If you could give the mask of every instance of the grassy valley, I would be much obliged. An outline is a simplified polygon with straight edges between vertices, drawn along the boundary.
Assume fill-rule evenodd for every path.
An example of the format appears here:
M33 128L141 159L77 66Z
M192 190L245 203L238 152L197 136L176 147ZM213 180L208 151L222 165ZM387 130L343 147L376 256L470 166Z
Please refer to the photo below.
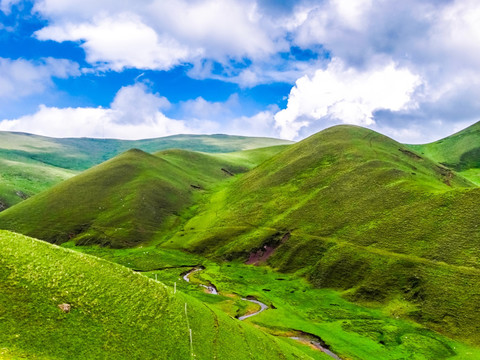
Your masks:
M352 126L341 126L328 129L288 148L213 195L209 203L202 208L164 246L182 248L216 258L249 260L253 254L275 249L265 262L280 271L300 274L315 285L345 291L344 297L357 302L394 308L401 306L400 315L427 325L439 331L476 343L480 343L476 303L480 281L479 265L480 233L475 230L479 216L480 191L474 184L452 170L410 150L405 146L372 131Z
M479 359L480 333L480 233L477 228L480 209L480 191L473 176L480 166L461 155L473 150L478 133L475 126L433 145L404 145L373 131L355 126L335 126L292 145L282 145L224 153L206 153L179 149L129 150L0 213L0 227L103 258L124 273L129 268L187 294L227 320L256 311L259 306L244 299L258 299L270 308L245 320L282 347L279 351L321 359L329 356L315 348L309 340L295 340L290 337L305 337L323 343L342 359ZM187 271L201 265L206 268L192 274L189 284L181 278ZM220 295L206 294L201 285L216 286ZM279 354L255 356L250 353L250 358L283 358ZM241 337L246 334L243 326L233 332ZM16 235L4 232L6 239L17 239ZM240 145L232 137L232 148ZM43 245L47 249L64 250Z

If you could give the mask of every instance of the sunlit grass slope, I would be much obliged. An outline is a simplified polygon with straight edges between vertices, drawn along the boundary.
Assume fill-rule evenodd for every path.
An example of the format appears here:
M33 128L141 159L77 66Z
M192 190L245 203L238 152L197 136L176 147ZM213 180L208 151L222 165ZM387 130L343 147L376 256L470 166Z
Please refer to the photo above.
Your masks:
M84 170L96 165L132 148L137 148L149 153L175 148L212 153L230 152L286 144L291 144L289 141L270 138L249 137L222 135L177 135L159 138L133 141L112 139L70 138L52 138L22 133L0 132L0 157L20 156L39 161L43 163L67 169Z
M459 172L464 176L480 185L480 121L471 126L450 136L432 143L421 145L411 145L411 147L420 153Z
M181 220L179 215L182 210L194 203L194 199L215 183L229 179L235 174L247 171L255 161L260 161L283 148L277 146L273 149L250 150L243 158L239 153L219 156L180 150L169 150L152 155L139 150L131 150L66 181L1 213L0 218L0 228L9 229L58 244L71 240L80 245L93 244L115 247L128 247L151 240L158 234L174 225Z
M166 246L181 247L215 257L247 259L251 253L266 246L279 246L267 262L281 271L299 272L317 286L348 290L345 296L356 301L389 304L402 303L409 304L401 315L427 324L435 329L480 343L480 318L475 299L480 296L480 232L477 225L480 214L480 188L441 165L378 133L354 126L337 126L321 132L292 146L263 163L214 195Z
M0 359L26 358L31 359L265 359L286 359L309 358L299 350L192 298L165 286L119 265L30 238L0 230ZM62 304L70 304L70 312L64 312L58 307ZM192 332L191 344L189 328Z
M17 156L11 156L3 159L0 151L0 211L20 202L27 198L47 189L58 183L75 175L75 171L60 168L52 166L25 157Z

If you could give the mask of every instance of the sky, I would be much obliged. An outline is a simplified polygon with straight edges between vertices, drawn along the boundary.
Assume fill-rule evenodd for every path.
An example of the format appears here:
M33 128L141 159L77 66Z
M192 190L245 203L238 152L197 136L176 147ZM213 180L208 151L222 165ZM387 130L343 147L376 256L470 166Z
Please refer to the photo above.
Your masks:
M0 130L25 132L54 137L85 137L135 139L159 137L176 134L225 134L275 137L297 141L323 129L338 124L353 124L367 127L405 143L425 143L447 136L480 120L480 5L477 0L124 0L0 0Z

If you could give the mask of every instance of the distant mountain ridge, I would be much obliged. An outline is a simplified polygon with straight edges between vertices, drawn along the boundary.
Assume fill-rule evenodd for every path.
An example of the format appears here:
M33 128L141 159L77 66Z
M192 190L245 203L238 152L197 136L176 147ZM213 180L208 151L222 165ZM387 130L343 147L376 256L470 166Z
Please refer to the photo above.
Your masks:
M0 156L10 154L27 157L57 167L74 170L84 170L96 165L132 148L137 148L149 153L176 148L180 149L213 153L223 153L279 145L291 144L291 141L271 138L224 135L225 134L203 135L175 135L164 137L140 140L126 140L91 138L54 138L24 133L0 132Z
M131 141L127 140L80 138L53 138L24 133L0 132L0 211L20 202L29 197L49 188L57 183L93 166L110 159L119 154L132 148L138 148L149 153L175 148L213 153L220 153L287 144L292 142L283 140L268 138L233 136L217 134L213 135L177 135L161 138Z

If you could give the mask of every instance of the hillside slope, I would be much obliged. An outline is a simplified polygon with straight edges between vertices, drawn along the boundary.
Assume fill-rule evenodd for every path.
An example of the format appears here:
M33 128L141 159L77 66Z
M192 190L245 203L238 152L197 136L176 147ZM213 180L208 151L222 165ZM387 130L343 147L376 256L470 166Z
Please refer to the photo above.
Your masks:
M269 359L273 358L292 359L310 359L307 355L283 342L179 292L175 293L164 285L118 265L90 256L57 247L34 239L0 230L0 320L0 358L11 359L19 358L40 359L177 359Z
M410 145L411 148L428 157L453 169L478 184L480 184L480 121L469 127L445 138L432 143L420 145Z
M178 247L216 257L247 260L251 263L264 261L281 271L299 272L317 286L348 290L344 295L356 301L389 304L405 304L401 314L445 333L480 343L480 320L474 299L480 297L480 232L477 227L480 214L480 188L447 168L378 133L354 126L335 126L289 147L213 195L209 204L201 209L166 246Z
M0 132L0 212L16 204L27 198L43 191L83 170L87 169L132 148L138 148L150 153L172 148L186 149L216 153L223 152L233 152L245 149L253 149L291 143L287 141L268 138L261 138L221 135L179 135L162 138L133 141L108 139L69 138L63 139L46 137L23 133Z
M407 147L371 130L352 126L337 126L321 132L292 146L266 161L215 196L218 208L212 209L207 208L192 222L201 222L203 226L191 226L193 241L186 246L201 246L198 236L201 231L210 232L210 228L233 228L235 232L245 234L250 231L272 233L300 232L316 236L338 238L361 246L371 246L402 253L414 253L421 256L433 256L428 248L425 254L421 250L429 239L434 239L437 246L447 245L450 233L441 234L442 223L434 223L427 213L431 210L431 216L435 216L442 208L441 203L452 199L467 202L469 197L473 199L479 194L475 185L448 169L411 151ZM228 253L245 252L253 247L249 240L244 247L225 238L224 242L208 242L208 252ZM469 224L448 223L444 225L458 233L459 230L468 231L473 223L465 220ZM391 226L410 218L413 233L409 233L409 225ZM455 263L453 253L449 252L446 257L438 260ZM477 210L472 207L472 212L464 216L475 218ZM222 210L219 216L211 217L211 211L218 212L219 206ZM421 211L425 212L424 216L411 216ZM477 243L470 239L473 250ZM262 240L258 240L256 246L260 247Z
M80 245L93 244L115 247L128 247L151 240L180 220L179 215L182 210L193 204L196 198L217 182L230 179L233 174L246 171L256 162L284 148L276 147L248 151L244 158L249 160L238 159L239 154L234 152L232 160L226 155L218 156L181 150L169 150L152 155L139 150L131 150L66 181L5 211L0 214L0 228L12 230L57 244L72 240Z
M1 211L22 201L27 198L43 191L62 181L74 176L78 172L48 165L22 156L7 156L3 157L0 150L0 211Z

